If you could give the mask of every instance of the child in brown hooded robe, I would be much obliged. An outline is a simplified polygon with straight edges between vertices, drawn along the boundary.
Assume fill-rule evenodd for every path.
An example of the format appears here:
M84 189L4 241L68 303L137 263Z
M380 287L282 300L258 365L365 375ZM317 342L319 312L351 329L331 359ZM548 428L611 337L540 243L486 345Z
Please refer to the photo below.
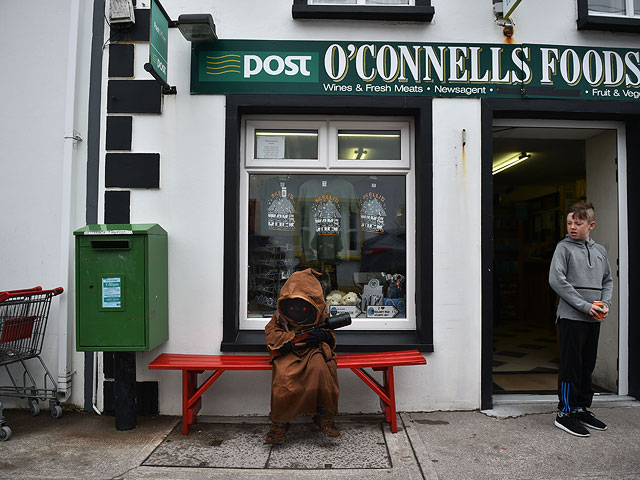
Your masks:
M320 330L311 332L303 345L296 346L292 343L297 331L317 325L326 319L325 301L322 288L318 278L322 275L311 269L293 273L282 287L276 311L265 329L267 347L272 357L271 414L272 425L266 437L267 444L282 444L289 426L289 421L301 415L312 415L314 423L328 436L335 437L341 435L333 422L333 417L337 412L339 390L335 352L336 338L332 330Z

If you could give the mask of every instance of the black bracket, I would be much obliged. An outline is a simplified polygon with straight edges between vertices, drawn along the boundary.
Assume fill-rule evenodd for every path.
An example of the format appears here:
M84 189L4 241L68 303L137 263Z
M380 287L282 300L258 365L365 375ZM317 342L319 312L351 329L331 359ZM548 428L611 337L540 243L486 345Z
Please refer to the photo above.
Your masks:
M150 63L144 63L144 69L152 75L157 82L161 84L162 88L162 94L173 95L177 94L176 86L170 86L167 82L163 80Z

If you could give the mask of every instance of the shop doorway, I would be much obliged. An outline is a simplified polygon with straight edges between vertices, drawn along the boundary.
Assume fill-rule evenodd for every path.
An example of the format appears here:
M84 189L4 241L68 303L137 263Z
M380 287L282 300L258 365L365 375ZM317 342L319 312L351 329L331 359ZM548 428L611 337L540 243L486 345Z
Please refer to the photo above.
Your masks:
M493 211L494 215L493 290L493 394L552 394L556 392L559 353L555 321L556 295L548 286L549 265L556 243L566 234L565 211L575 201L588 200L595 204L597 226L591 237L607 249L614 277L614 301L609 317L602 327L594 383L597 391L604 393L618 393L619 316L617 306L618 283L617 272L619 219L617 175L618 133L615 128L570 128L513 126L506 123L493 127Z

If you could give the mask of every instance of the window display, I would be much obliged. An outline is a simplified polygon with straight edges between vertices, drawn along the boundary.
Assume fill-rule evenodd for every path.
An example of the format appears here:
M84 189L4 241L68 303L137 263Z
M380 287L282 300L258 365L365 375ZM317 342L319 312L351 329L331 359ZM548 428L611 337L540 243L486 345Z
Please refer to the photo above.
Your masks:
M330 314L347 312L354 318L405 318L406 238L406 174L322 174L318 173L281 175L269 173L249 174L248 283L247 287L248 299L247 314L249 318L266 318L272 315L282 285L293 272L311 267L324 275L321 280Z

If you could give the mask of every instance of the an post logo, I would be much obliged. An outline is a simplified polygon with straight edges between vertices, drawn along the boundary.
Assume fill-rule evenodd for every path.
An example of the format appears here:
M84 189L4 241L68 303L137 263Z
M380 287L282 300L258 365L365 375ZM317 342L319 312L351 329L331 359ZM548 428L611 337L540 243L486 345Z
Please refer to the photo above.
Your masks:
M311 76L308 63L312 60L312 55L289 55L284 58L278 55L270 55L263 60L259 55L244 55L244 78L248 78L259 74L263 71L271 76L277 76L283 73L289 76L293 76L299 73L303 76L307 77Z
M304 82L317 82L319 65L317 53L309 52L302 53L244 52L200 52L204 56L200 71L200 80L218 82L293 82L297 83Z

